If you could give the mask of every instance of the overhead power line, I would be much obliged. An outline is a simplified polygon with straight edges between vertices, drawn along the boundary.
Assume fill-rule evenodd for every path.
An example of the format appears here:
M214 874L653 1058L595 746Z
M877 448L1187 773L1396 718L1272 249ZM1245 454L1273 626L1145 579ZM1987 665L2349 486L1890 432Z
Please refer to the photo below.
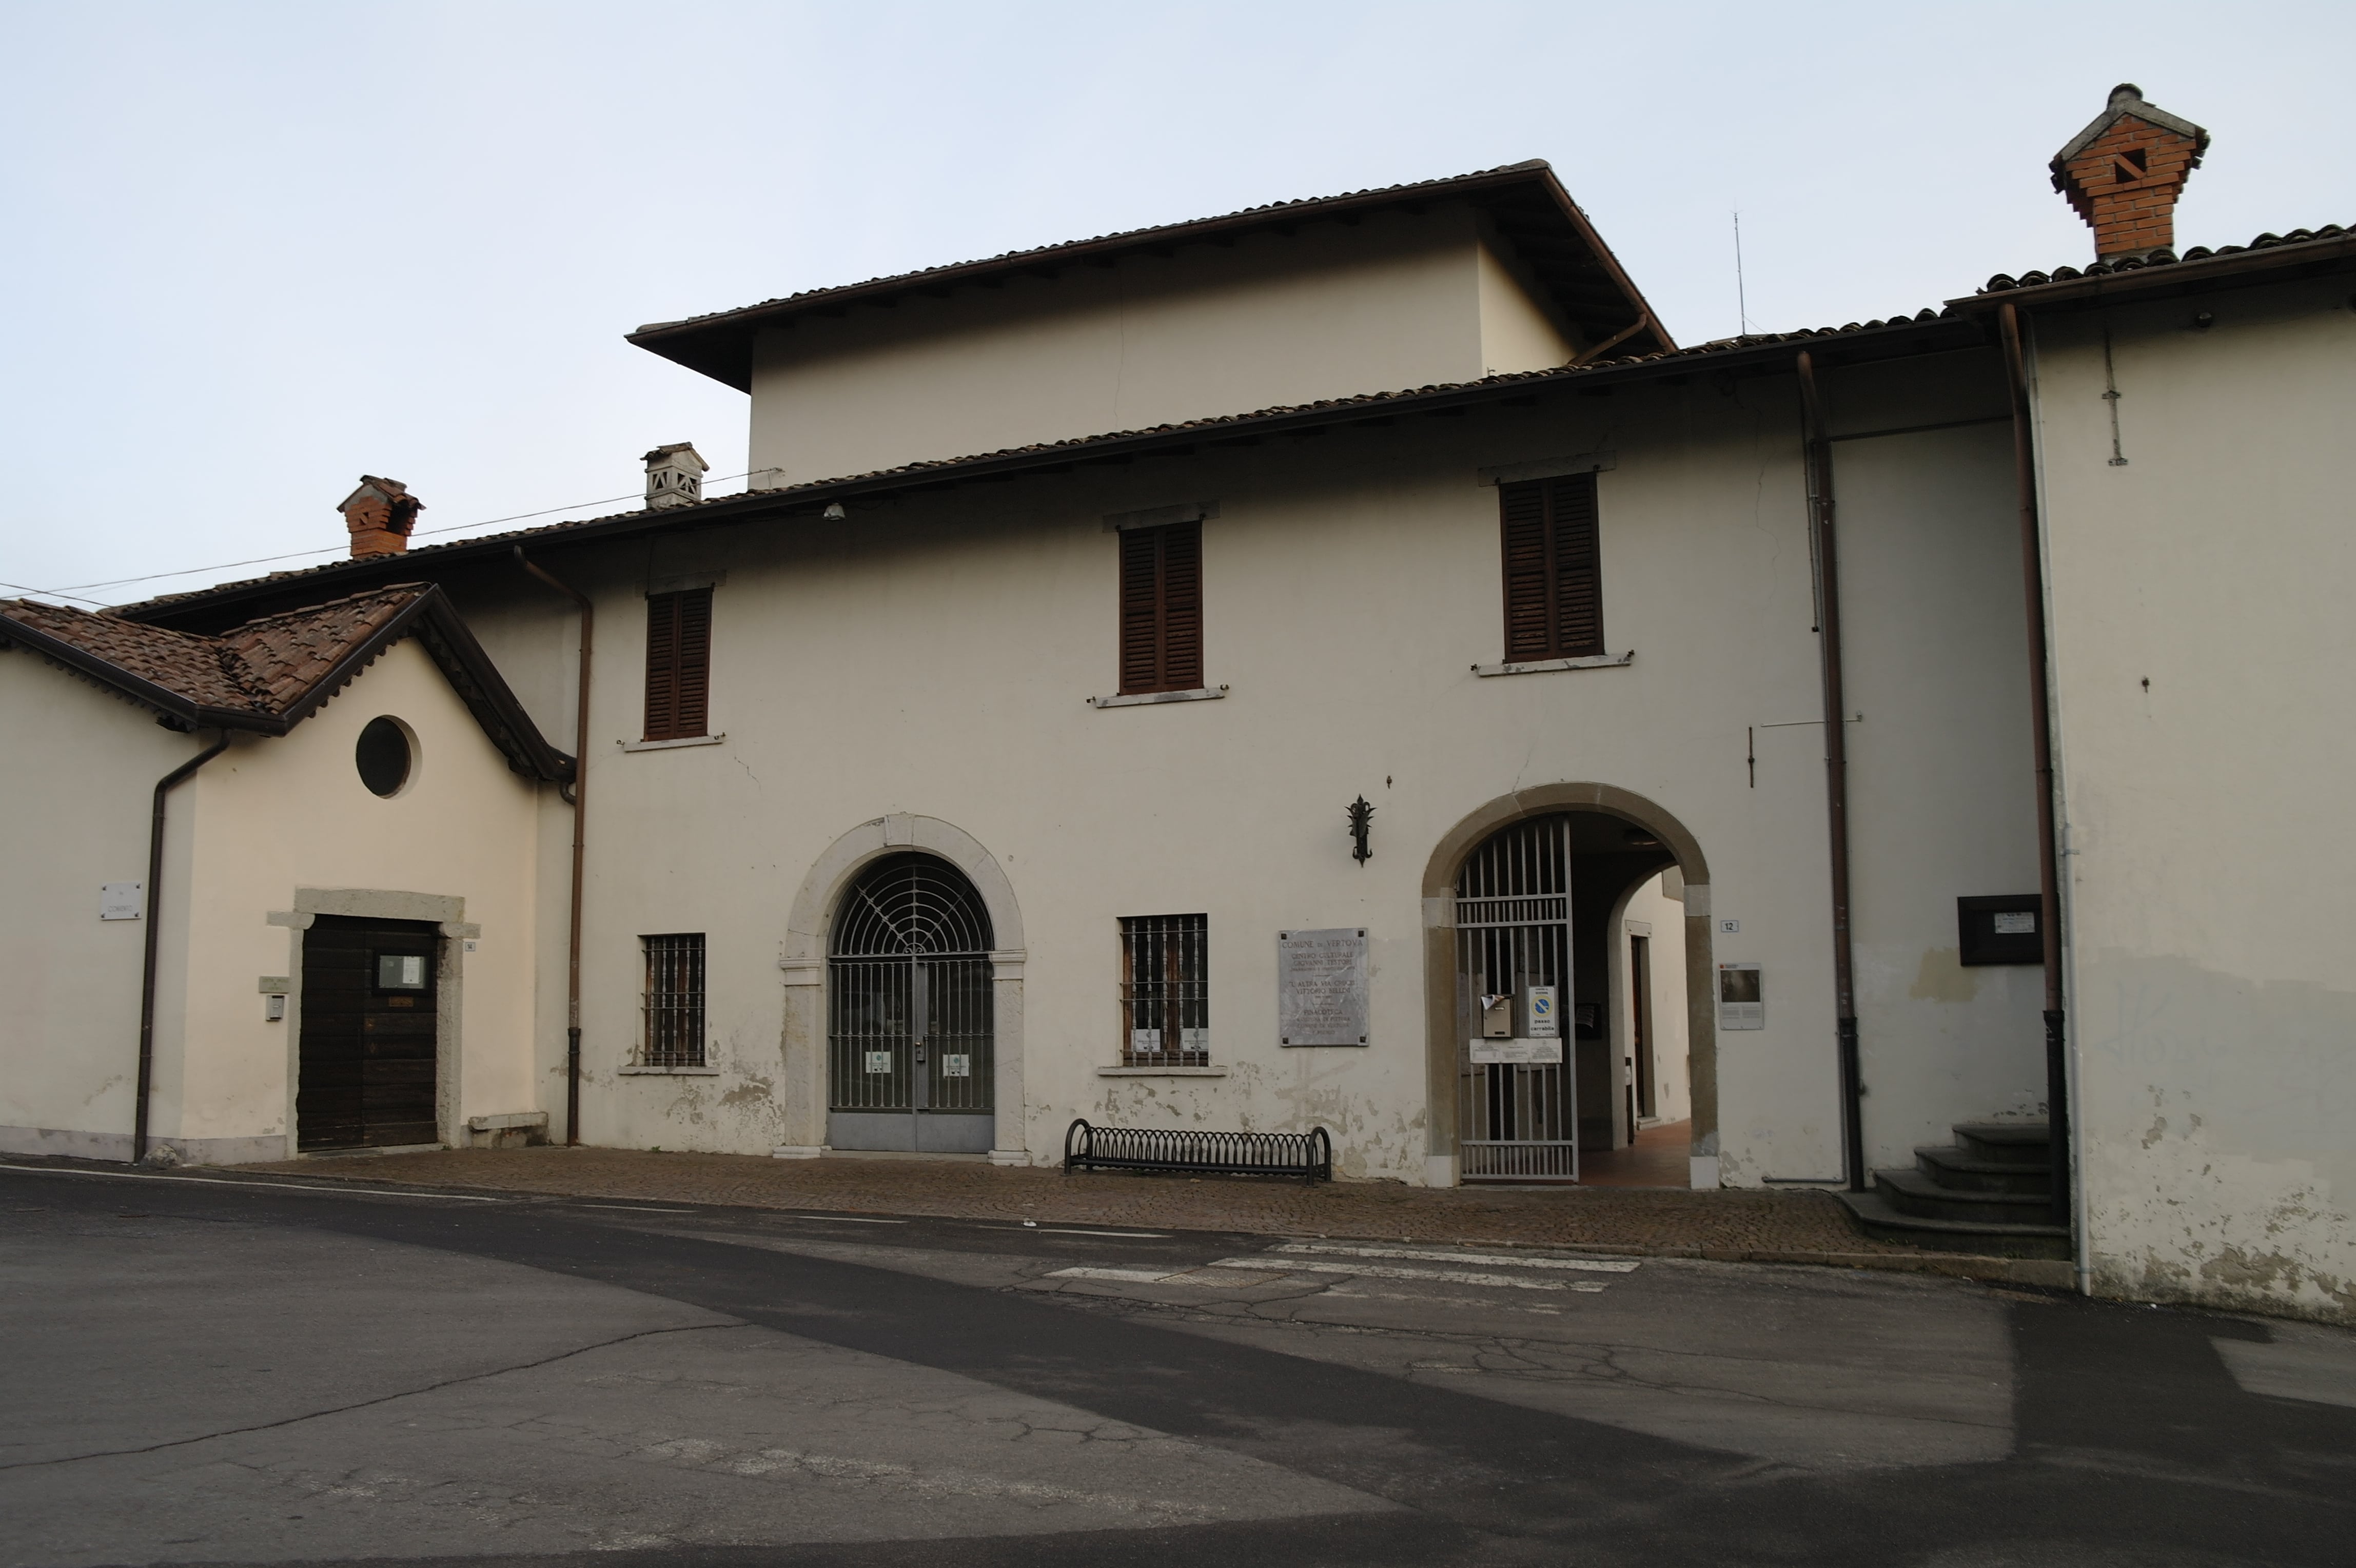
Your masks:
M0 584L24 592L61 598L79 598L78 590L118 587L182 576L335 553L339 546L331 546L117 579L72 585L65 589L43 589L11 584ZM640 498L641 491L624 495L582 501L494 519L416 531L412 537L444 534L493 526ZM750 470L712 481L723 483L750 477ZM99 604L104 601L82 598L79 602Z

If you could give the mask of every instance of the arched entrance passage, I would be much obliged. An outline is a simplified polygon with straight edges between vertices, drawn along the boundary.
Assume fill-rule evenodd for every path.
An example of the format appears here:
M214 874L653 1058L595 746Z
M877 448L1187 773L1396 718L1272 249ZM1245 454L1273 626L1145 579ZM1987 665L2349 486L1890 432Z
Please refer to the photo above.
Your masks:
M870 868L895 855L920 852L960 875L980 909L980 927L997 946L986 951L992 1062L969 1064L971 1075L987 1073L989 1116L967 1115L962 1132L970 1144L982 1126L996 1125L986 1146L994 1164L1026 1164L1023 1052L1023 921L1010 881L989 849L953 823L925 816L894 814L862 823L839 837L812 865L792 903L780 961L786 987L781 1078L776 1089L786 1138L773 1152L783 1157L816 1157L830 1144L832 1012L830 975L839 947L867 945L871 939L852 936L837 940L837 927L865 908L848 897Z
M1435 847L1423 877L1429 1135L1427 1178L1436 1185L1452 1185L1471 1175L1526 1181L1527 1174L1467 1171L1462 1140L1483 1128L1472 1095L1516 1094L1522 1088L1510 1084L1501 1090L1469 1071L1467 1042L1477 1021L1464 998L1475 967L1469 933L1489 924L1555 918L1547 908L1495 902L1463 880L1470 867L1477 879L1496 874L1473 864L1483 846L1526 838L1543 845L1543 832L1508 833L1516 824L1567 816L1565 832L1591 840L1600 826L1619 834L1615 848L1593 847L1621 886L1674 864L1685 886L1686 994L1692 1101L1690 1169L1695 1186L1717 1185L1718 1120L1708 866L1697 840L1679 822L1652 801L1612 786L1582 783L1536 787L1493 801L1467 816ZM1578 1016L1566 997L1562 1037L1575 1039ZM1610 907L1623 886L1608 882L1595 890ZM1570 898L1566 886L1561 918L1569 919ZM1459 905L1466 908L1466 923L1460 927Z

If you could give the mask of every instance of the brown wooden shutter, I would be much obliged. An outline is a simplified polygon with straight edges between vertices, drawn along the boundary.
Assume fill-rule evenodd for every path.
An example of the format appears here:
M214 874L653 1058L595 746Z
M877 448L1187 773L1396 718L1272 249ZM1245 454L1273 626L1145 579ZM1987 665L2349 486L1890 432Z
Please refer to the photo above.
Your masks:
M699 737L707 733L712 589L706 588L648 596L644 739L653 740Z
M1123 694L1196 689L1203 683L1200 547L1199 522L1127 530L1120 534L1120 615L1119 680Z
M1510 662L1598 656L1603 652L1595 477L1590 473L1500 485L1505 660Z

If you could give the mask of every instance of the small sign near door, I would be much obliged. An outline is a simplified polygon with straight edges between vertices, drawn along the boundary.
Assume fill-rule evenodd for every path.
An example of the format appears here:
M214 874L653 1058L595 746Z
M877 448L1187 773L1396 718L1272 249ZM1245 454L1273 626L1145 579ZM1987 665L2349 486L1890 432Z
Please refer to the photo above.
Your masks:
M971 1056L968 1054L958 1054L944 1053L940 1058L942 1076L948 1078L969 1078L971 1074Z
M144 884L136 882L124 882L102 885L100 916L101 920L134 920L142 918L144 903Z
M1516 1065L1532 1066L1558 1064L1563 1059L1560 1038L1515 1038L1502 1039L1483 1037L1469 1041L1471 1062L1475 1065Z
M1526 989L1528 1036L1534 1038L1558 1037L1559 1033L1557 1013L1558 988L1554 986L1533 986Z
M1721 1031L1764 1029L1764 1012L1761 966L1756 963L1722 963L1719 965L1719 1026Z
M888 1050L872 1050L864 1052L864 1071L868 1076L889 1076L893 1070L893 1053Z

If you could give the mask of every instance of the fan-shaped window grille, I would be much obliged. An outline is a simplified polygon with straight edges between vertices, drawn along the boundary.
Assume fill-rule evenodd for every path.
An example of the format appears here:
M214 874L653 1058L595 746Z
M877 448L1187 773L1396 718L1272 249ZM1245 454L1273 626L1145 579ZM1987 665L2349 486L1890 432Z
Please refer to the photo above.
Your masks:
M911 1122L879 1132L884 1117L985 1113L992 1110L994 1073L991 925L976 888L953 865L926 854L908 852L876 862L846 892L836 910L829 966L830 1111L856 1114L856 1124L835 1115L830 1138L838 1147L962 1148L945 1133L931 1136ZM990 1125L985 1120L971 1135L989 1148ZM871 1144L844 1144L849 1136L884 1139Z
M971 882L948 863L919 853L890 856L873 865L846 894L834 923L831 954L838 957L981 955L993 947L989 917Z

